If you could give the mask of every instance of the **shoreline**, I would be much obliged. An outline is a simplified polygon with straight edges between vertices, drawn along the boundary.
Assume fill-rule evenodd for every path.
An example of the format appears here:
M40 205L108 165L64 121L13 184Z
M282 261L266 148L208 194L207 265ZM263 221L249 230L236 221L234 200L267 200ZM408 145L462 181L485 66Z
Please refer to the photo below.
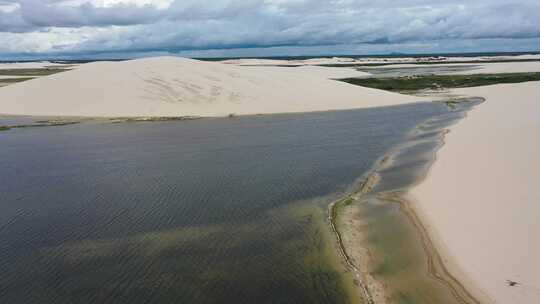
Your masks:
M370 181L377 183L377 174L372 174L370 169L364 182L361 181L358 192L354 191L350 194L344 197L330 203L328 207L328 215L327 219L330 225L331 231L334 235L338 250L340 256L345 263L346 267L347 268L354 273L354 277L358 280L358 285L360 288L363 295L363 300L368 304L376 304L367 285L363 277L363 273L357 265L353 261L348 253L345 245L344 244L342 235L340 231L337 227L337 218L339 214L339 209L340 205L347 205L356 200L354 197L355 193L368 193L363 190L372 191L368 188L372 185ZM380 161L375 162L379 163Z
M145 116L123 117L76 116L48 115L34 115L0 114L0 131L9 131L15 129L38 127L48 127L63 126L75 124L91 123L100 124L116 124L139 123L156 123L179 122L186 122L198 120L227 119L233 120L246 118L259 117L272 117L324 113L336 113L348 111L355 111L364 110L364 108L353 108L351 109L335 109L297 112L284 112L270 113L248 114L220 116ZM426 103L426 101L419 101L406 104L384 105L371 107L370 109L378 109L408 106L417 104ZM438 102L439 99L443 100L445 98L434 98L432 102Z
M450 126L463 119L471 109L475 107L480 101L474 98L470 98L471 106L458 111L462 116L448 122L440 121L432 126L435 130L435 135L431 134L434 130L428 128L424 135L430 137L435 146L427 149L423 154L429 154L428 159L424 161L423 168L416 168L416 177L404 185L388 189L377 189L381 182L384 183L386 171L396 167L396 157L399 158L400 150L412 143L412 145L424 142L421 135L416 140L414 135L407 136L403 143L392 149L379 160L367 174L360 183L357 190L329 205L328 219L335 236L341 256L349 267L361 281L359 285L363 292L365 302L370 303L389 303L389 297L387 283L373 276L369 269L372 261L365 261L373 258L370 246L351 244L351 234L356 234L342 225L340 217L353 222L350 212L344 209L354 208L366 198L373 197L399 206L400 212L414 228L416 237L420 239L420 243L427 262L427 274L431 279L444 285L450 292L457 303L482 303L478 299L483 297L482 293L474 286L472 293L465 285L470 285L468 279L460 274L459 278L453 275L454 271L446 263L446 255L440 253L443 249L433 240L430 232L414 208L414 204L409 200L408 191L427 177L427 171L435 161L437 152L445 144L444 140ZM414 128L413 133L418 131L428 121Z
M428 275L445 285L461 303L470 303L479 304L484 302L477 299L478 296L473 293L481 293L475 287L474 292L469 291L464 281L468 281L466 277L454 275L455 270L448 265L444 251L437 244L430 230L426 226L411 200L405 198L407 194L396 194L395 197L389 196L383 198L387 200L393 201L399 205L401 210L412 222L420 236L425 251L430 253L427 254L429 271Z

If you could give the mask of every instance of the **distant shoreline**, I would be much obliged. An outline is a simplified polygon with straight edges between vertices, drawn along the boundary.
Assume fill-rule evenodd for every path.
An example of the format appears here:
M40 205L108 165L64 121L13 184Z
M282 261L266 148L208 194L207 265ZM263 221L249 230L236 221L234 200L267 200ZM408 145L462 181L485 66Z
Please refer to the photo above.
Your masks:
M396 58L411 57L415 58L426 57L468 57L491 56L509 56L532 55L536 55L540 54L540 51L523 51L521 52L467 52L461 53L457 52L427 53L400 53L378 54L332 54L310 55L286 56L279 55L273 56L243 56L221 57L190 57L193 59L208 61L219 61L237 59L264 59L287 60L302 60L320 58L334 58L338 57L347 58ZM85 63L101 61L121 61L130 60L134 58L68 58L56 56L51 56L47 57L42 57L21 59L5 60L0 60L0 63L38 62L47 61L57 63L76 63L80 64Z

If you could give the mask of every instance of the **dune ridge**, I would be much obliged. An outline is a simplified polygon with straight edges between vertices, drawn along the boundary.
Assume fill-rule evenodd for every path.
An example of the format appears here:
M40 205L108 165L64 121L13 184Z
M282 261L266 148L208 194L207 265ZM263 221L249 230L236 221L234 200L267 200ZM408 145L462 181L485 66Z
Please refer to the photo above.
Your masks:
M176 57L157 57L117 62L97 62L82 65L70 71L0 88L0 113L17 115L65 116L114 117L159 116L226 116L230 114L242 115L335 110L393 105L427 100L419 98L350 85L331 79L367 75L352 69L315 67L286 68L274 67L245 67L215 62L208 62Z

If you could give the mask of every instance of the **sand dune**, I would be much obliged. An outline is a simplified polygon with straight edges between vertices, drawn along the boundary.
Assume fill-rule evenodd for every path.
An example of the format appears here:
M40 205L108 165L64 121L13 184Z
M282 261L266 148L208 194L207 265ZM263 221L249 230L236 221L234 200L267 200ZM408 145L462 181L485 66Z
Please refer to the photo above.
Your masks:
M75 65L73 64L68 64L58 63L46 61L41 61L37 62L22 62L4 63L0 63L0 69L30 69L51 68L60 68L71 67Z
M528 54L530 55L506 56L498 56L452 57L436 56L414 57L364 57L358 58L336 57L331 58L327 57L304 59L259 59L253 58L241 59L233 59L222 61L226 63L238 65L257 66L273 65L288 66L301 66L324 65L336 65L365 64L404 64L427 63L461 63L474 61L484 63L482 62L503 61L510 60L514 61L531 60L540 60L540 54Z
M540 188L538 184L540 177L540 105L538 98L540 91L540 82L524 83L452 90L454 94L485 97L487 101L472 111L467 118L451 128L451 132L447 135L446 144L438 153L438 157L425 181L412 190L412 194L417 200L417 208L441 245L462 271L497 303L540 303L540 244L537 234L540 230ZM509 281L516 281L518 285L510 286Z
M357 63L362 62L356 59L343 57L334 57L332 58L322 58L298 59L285 60L287 59L258 59L254 58L240 59L231 59L222 61L223 63L230 64L250 66L263 66L267 65L292 66L311 66L331 64L333 65Z
M122 116L225 116L231 114L257 114L332 110L383 106L422 101L419 97L412 97L355 86L329 79L365 75L351 69L312 67L290 68L268 67L244 67L213 62L207 62L175 57L159 57L119 62L99 62L82 65L71 71L13 85L0 89L0 113L7 114L117 117Z

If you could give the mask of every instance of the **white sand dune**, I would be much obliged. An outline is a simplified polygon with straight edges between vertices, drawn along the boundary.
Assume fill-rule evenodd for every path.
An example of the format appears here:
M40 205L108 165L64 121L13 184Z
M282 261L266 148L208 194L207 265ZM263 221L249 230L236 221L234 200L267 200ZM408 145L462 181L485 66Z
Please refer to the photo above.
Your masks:
M414 57L392 57L388 58L380 57L373 57L351 58L343 57L321 58L299 59L259 59L253 58L241 59L243 58L235 59L225 60L222 62L236 65L259 66L273 65L286 66L299 66L322 65L337 65L364 64L392 64L393 68L397 64L433 63L464 63L473 61L482 62L488 62L512 60L512 61L533 60L540 60L540 54L528 54L530 55L506 56L498 56L452 57L436 56Z
M74 65L72 64L68 64L58 63L46 61L40 61L36 62L22 62L4 63L0 63L0 69L30 69L51 68L59 68L70 67Z
M454 94L486 97L487 101L469 113L468 117L452 127L441 150L425 181L411 191L416 200L417 208L440 245L461 271L497 303L529 304L540 303L540 151L540 82L523 83L453 90ZM508 280L518 282L514 287L508 285Z
M394 105L420 101L425 99L356 86L329 79L365 75L351 69L312 67L289 68L271 67L245 67L215 62L207 62L175 57L158 57L119 62L99 62L82 65L71 71L8 86L0 89L0 113L17 115L118 117L123 116L225 116L233 113L239 115L334 110Z
M283 59L259 59L255 58L241 59L231 59L222 61L223 63L230 64L250 66L263 66L268 65L291 66L311 66L331 64L334 65L344 64L359 63L360 61L352 58L340 57L335 57L331 58L321 58L299 59L300 60L294 59L289 60Z

